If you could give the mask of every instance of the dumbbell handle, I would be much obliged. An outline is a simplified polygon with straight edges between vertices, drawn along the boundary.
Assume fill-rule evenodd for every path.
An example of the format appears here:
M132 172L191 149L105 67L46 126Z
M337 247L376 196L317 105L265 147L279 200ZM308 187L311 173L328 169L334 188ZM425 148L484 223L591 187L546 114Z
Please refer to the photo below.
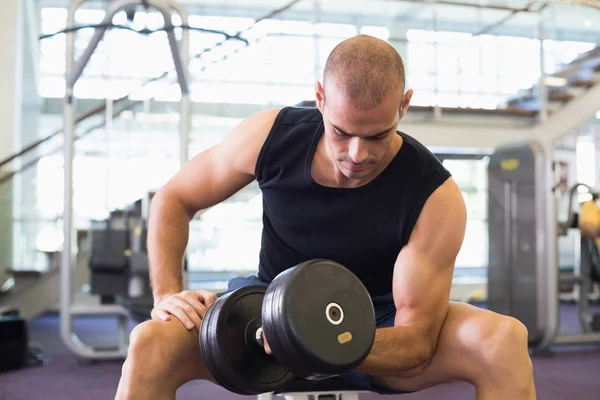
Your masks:
M255 334L255 338L258 344L262 347L264 347L264 343L263 330L261 325L260 327L258 327Z

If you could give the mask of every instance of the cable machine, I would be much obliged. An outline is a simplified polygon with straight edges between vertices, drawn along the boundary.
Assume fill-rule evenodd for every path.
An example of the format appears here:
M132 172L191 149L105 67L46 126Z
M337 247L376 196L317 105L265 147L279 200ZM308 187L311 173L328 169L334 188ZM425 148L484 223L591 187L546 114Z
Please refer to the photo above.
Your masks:
M128 326L129 312L121 306L113 304L90 307L82 307L74 306L71 299L73 270L76 264L77 253L73 245L76 239L73 227L73 170L75 127L75 104L74 87L116 14L121 11L130 11L139 5L157 10L163 17L164 23L181 93L180 108L180 161L182 165L188 160L188 141L191 119L191 102L189 94L188 68L189 64L189 31L183 28L180 41L176 37L171 17L175 14L180 15L182 26L188 26L188 15L185 9L174 0L113 0L108 4L103 21L95 30L94 34L82 55L75 61L75 13L86 0L72 0L69 10L66 30L67 40L65 81L66 88L63 106L64 130L65 134L64 145L64 222L63 230L64 242L60 268L61 277L60 324L60 334L67 347L79 357L87 359L121 359L126 357L128 345ZM118 317L119 323L118 345L116 349L103 349L90 347L82 342L73 330L73 317L84 315L113 315Z

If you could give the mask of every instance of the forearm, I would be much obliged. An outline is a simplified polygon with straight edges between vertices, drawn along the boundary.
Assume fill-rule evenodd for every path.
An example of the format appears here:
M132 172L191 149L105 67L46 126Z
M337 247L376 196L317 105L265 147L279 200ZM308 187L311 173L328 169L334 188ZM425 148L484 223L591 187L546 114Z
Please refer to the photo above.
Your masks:
M152 201L148 230L148 243L149 271L152 290L155 301L166 294L180 292L183 288L183 259L188 241L190 216L179 200L167 192L159 192Z
M428 364L431 355L430 348L427 343L415 328L406 326L383 328L377 329L374 345L368 357L356 370L369 375L388 375L392 374L396 376L409 377L417 375Z

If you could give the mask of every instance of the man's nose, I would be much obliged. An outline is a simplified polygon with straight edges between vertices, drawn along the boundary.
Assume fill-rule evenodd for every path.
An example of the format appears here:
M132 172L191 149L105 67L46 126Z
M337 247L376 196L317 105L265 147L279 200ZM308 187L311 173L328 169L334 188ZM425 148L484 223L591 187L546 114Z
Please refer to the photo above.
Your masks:
M365 161L368 156L368 151L361 138L355 137L350 140L348 152L350 159L356 164L360 164Z

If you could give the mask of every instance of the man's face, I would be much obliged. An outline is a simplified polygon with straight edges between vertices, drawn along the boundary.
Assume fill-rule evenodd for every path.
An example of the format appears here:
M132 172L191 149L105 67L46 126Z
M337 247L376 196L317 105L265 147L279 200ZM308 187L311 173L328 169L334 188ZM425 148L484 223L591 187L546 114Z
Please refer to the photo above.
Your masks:
M319 108L323 115L325 131L324 138L328 154L332 161L343 175L350 179L361 179L368 178L385 156L392 146L399 120L406 110L403 106L404 102L401 90L390 92L382 102L376 107L365 111L354 108L341 92L332 85L328 85L326 96L326 101L321 101L325 98L322 86L317 83L317 97Z

